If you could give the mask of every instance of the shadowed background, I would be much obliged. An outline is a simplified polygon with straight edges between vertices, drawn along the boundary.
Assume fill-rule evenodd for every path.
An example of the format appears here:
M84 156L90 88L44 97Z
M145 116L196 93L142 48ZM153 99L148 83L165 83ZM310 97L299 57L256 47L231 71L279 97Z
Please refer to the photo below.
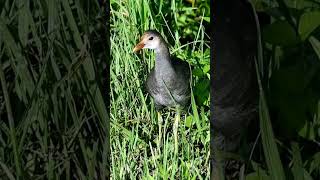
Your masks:
M109 176L108 159L109 146L108 141L108 114L106 102L107 94L102 85L107 83L106 74L108 55L106 20L105 8L101 7L98 1L86 1L82 0L70 1L51 0L15 1L5 0L0 2L0 76L1 80L0 103L0 179L60 179L105 179Z
M241 132L241 142L237 136L233 139L226 139L233 145L228 147L228 143L221 141L216 141L211 144L218 149L222 147L234 153L223 154L228 160L242 162L239 164L230 164L233 168L225 173L225 178L256 179L319 179L319 146L320 138L319 123L320 111L319 106L320 48L319 44L320 8L318 1L308 0L251 0L255 11L251 11L250 4L243 1L217 1L212 12L216 13L217 23L215 29L220 37L213 36L213 41L218 41L214 46L216 53L216 68L212 67L218 77L213 76L212 92L216 93L213 97L213 106L216 102L219 108L213 107L212 126L216 129L211 133L226 137ZM253 97L255 91L242 91L251 80L255 78L258 80L258 91L257 118L253 118L247 128L244 124L250 119L238 103L245 103ZM256 57L251 62L254 68L246 68L242 56L249 53L250 47L256 48ZM247 37L254 34L253 29L257 30L256 40ZM251 69L252 73L256 72L256 77L249 78L248 73ZM241 12L240 2L249 8ZM228 66L228 62L235 64L235 66ZM233 62L236 56L239 62ZM223 94L223 89L230 94ZM223 34L230 34L224 38ZM248 26L250 18L252 23ZM254 18L257 23L255 28ZM249 12L252 16L248 17Z

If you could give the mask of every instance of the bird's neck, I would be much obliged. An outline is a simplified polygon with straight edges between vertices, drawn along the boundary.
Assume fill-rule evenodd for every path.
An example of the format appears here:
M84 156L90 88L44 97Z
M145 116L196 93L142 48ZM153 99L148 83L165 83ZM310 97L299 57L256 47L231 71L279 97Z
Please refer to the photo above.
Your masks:
M162 42L159 47L160 48L155 49L155 54L156 58L155 65L155 70L156 76L157 78L161 78L163 80L169 79L171 76L175 75L174 69L171 62L169 50L166 44Z

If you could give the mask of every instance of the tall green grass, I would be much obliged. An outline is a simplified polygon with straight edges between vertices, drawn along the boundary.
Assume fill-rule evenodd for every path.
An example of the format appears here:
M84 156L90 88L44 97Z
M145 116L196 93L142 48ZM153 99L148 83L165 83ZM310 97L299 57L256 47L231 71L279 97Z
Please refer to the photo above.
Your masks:
M198 34L191 44L180 44L180 31L169 25L177 24L178 8L179 1L166 2L147 0L130 0L126 1L111 1L111 54L112 60L110 69L111 81L111 111L110 115L111 119L111 179L175 179L209 179L209 110L205 110L202 106L197 105L193 95L189 110L181 114L174 110L167 110L160 113L156 112L151 98L144 89L144 83L148 73L154 65L154 54L150 51L144 51L140 56L131 52L133 48L144 31L150 29L157 29L171 45L170 50L181 56L196 56L195 51L200 58L209 61L209 57L205 57L204 52L208 39L205 35L203 26L198 22ZM196 83L194 78L192 86Z
M105 12L96 1L86 1L80 0L68 1L52 0L16 1L6 0L0 2L0 77L1 81L0 102L0 179L56 179L60 178L71 179L105 179L108 175L108 125L108 111L105 103L106 93L102 89L103 78L101 73L106 70L107 50L105 24Z

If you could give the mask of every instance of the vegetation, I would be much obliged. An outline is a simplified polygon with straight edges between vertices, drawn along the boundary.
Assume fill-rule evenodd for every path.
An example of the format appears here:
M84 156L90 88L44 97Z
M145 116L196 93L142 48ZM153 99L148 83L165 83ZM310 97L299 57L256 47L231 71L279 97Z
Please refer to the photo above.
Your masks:
M209 112L209 83L210 57L209 40L204 24L209 22L209 0L193 4L183 1L128 0L124 1L111 0L111 55L112 59L110 71L111 69L111 128L110 132L111 144L111 175L112 179L135 179L139 178L146 179L209 179L209 174ZM194 69L192 83L193 91L192 102L188 111L180 113L174 110L165 110L160 115L156 113L152 99L145 91L144 84L148 73L154 65L154 53L145 51L137 55L132 52L133 47L139 40L143 32L149 29L157 29L171 45L170 51L180 58L189 62Z
M110 174L113 179L139 178L146 179L209 179L209 106L210 102L209 89L210 78L208 25L209 21L209 1L183 1L127 0L110 2L110 32L111 54L110 73L108 69L108 33L105 22L106 14L99 1L71 0L67 1L55 0L32 0L18 1L2 0L0 4L0 78L1 82L0 103L0 179L106 179ZM264 13L272 20L261 26L261 40L257 43L259 51L256 61L260 90L259 119L260 133L253 136L257 140L248 146L245 139L240 150L240 159L245 162L240 171L239 178L250 180L259 179L320 179L320 83L320 2L315 0L251 0L257 13ZM193 69L192 89L193 93L191 105L186 113L167 109L160 114L156 113L152 100L145 91L143 87L147 74L154 65L154 54L148 50L138 55L131 52L140 35L147 29L157 29L171 45L170 49L172 53L189 62ZM103 78L102 73L110 74L110 145L109 147L108 100L107 92L102 89L108 89L108 78ZM108 154L111 147L111 158Z
M244 171L240 172L240 177L250 180L259 179L320 179L320 161L319 157L320 123L319 119L320 115L320 96L319 92L320 64L320 27L320 2L311 0L293 1L276 0L272 1L262 0L252 0L255 10L259 13L263 13L271 20L264 25L261 25L260 40L257 44L259 49L256 63L260 89L260 102L259 106L260 126L260 132L257 136L254 145L250 147L250 151L244 151L249 146L243 145L242 148L242 158L248 163L242 167ZM248 173L245 177L245 172Z
M106 103L106 92L102 91L102 84L106 82L101 77L106 68L107 50L107 38L105 23L105 10L100 7L98 1L75 0L71 1L49 0L17 1L5 0L0 2L0 77L1 81L0 106L0 179L105 179L109 176L108 165L108 113Z

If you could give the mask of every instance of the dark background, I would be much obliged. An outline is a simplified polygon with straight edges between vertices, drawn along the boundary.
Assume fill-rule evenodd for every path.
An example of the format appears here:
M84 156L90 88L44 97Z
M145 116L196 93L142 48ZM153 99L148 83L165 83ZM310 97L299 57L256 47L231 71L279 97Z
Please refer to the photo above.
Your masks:
M227 123L229 115L223 116L217 113L216 107L237 107L237 103L247 101L246 97L238 101L233 98L229 102L221 100L221 96L212 99L212 126L223 127L212 134L218 134L222 131L229 131L234 128L240 131L242 136L240 146L232 150L235 156L231 158L244 163L225 173L226 177L231 178L245 177L249 179L319 179L319 121L319 79L320 75L319 66L319 32L319 1L285 1L281 0L269 1L258 0L252 1L259 20L260 33L258 32L260 39L255 45L257 54L252 63L258 68L248 69L256 73L256 78L260 80L257 86L258 96L251 93L246 96L250 99L258 98L256 118L252 118L248 127L244 126L242 122L247 122L250 118L241 116L241 110L226 127L216 123ZM230 37L217 37L213 34L213 44L215 39L220 40L213 47L212 73L219 77L219 73L225 72L220 83L213 77L211 89L212 93L228 85L234 86L234 90L228 94L220 94L228 98L241 94L243 85L236 85L240 81L245 84L250 80L243 69L247 68L241 58L237 56L241 63L234 62L223 53L235 54L234 46L238 47L240 52L246 54L246 48L253 46L247 39L243 39L248 31L245 18L248 11L240 12L239 1L213 1L215 9L211 10L216 19L230 17L234 17L233 28L226 27L225 31L234 36L235 41L230 41ZM220 23L214 24L214 19L212 26L224 32L223 28ZM221 66L219 70L219 63L230 63L229 66ZM227 80L239 78L236 84ZM242 4L250 9L250 5L241 0ZM219 142L210 142L214 145Z

